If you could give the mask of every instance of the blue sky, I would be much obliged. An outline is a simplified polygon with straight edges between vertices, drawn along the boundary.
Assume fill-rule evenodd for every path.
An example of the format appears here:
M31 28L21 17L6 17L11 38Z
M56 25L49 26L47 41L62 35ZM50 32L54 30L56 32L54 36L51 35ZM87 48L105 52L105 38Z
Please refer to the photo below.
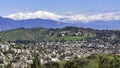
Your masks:
M27 11L32 12L40 10L48 11L52 12L61 13L70 12L74 12L89 13L87 14L92 13L97 13L109 11L119 11L120 9L120 0L0 0L0 16L3 16L14 13L19 12Z

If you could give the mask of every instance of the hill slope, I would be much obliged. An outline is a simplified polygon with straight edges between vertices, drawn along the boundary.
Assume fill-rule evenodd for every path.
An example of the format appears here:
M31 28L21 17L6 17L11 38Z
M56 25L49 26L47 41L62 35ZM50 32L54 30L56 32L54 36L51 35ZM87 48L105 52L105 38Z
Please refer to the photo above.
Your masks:
M89 35L91 34L93 33L89 33L82 29L77 30L79 29L78 28L66 27L67 28L59 29L49 29L39 28L27 29L21 28L13 30L5 31L1 32L0 34L0 38L1 40L10 41L22 40L26 40L33 41L31 40L38 41L68 41L72 40L70 41L82 40L88 37L93 37L91 36ZM80 32L80 30L82 34L80 35L75 35L76 33L74 32ZM84 35L85 33L86 35ZM86 34L90 34L88 35Z
M81 28L71 27L65 27L67 28L59 29L50 29L38 28L26 29L22 28L6 31L0 32L0 38L1 40L10 41L24 40L33 41L75 41L86 40L90 41L98 39L104 41L109 42L107 41L112 42L120 42L119 37L120 39L120 31L103 30L99 30L87 29Z

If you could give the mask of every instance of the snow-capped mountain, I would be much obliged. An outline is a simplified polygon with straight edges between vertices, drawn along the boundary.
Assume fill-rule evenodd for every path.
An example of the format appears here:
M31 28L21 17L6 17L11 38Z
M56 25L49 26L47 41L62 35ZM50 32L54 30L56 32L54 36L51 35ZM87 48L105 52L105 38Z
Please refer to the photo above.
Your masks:
M120 20L120 12L116 12L102 13L93 15L89 15L89 16L84 14L80 14L70 15L64 16L66 15L60 15L53 13L45 11L39 11L31 13L26 13L18 12L20 13L11 14L7 16L3 16L6 18L10 18L15 20L19 20L32 19L40 18L41 19L46 19L60 21L60 22L73 23L78 21L79 22L80 21L84 23L84 22L97 21L107 21L116 20Z
M93 15L88 16L83 14L70 15L64 16L66 15L60 15L44 11L36 11L38 12L30 13L21 13L11 14L7 16L0 17L0 31L8 30L12 29L21 28L19 27L30 28L38 27L49 28L62 28L68 26L74 26L78 27L91 28L96 29L113 30L120 29L120 12L103 13L99 14Z
M14 19L0 17L0 31L8 30L12 29L21 28L21 27L26 28L32 28L36 27L49 28L62 28L66 26L69 26L71 24L68 24L60 22L54 20L40 19L41 18L32 19L18 20L12 20Z
M7 16L4 17L9 18L16 20L21 20L30 19L34 19L38 18L45 19L57 20L61 18L62 18L62 16L54 14L55 13L52 13L44 11L36 11L38 12L30 13L26 13L18 12L20 13L11 14Z

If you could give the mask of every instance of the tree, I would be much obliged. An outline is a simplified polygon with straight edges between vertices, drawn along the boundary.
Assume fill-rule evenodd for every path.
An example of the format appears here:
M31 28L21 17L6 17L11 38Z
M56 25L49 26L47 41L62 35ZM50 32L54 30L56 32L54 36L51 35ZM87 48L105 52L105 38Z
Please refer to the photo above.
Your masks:
M12 63L10 63L6 65L5 68L11 68L12 67Z
M106 57L102 56L99 56L99 68L110 68L110 59Z
M40 60L39 55L36 54L33 60L33 64L32 67L35 68L41 68L41 64Z
M51 62L53 61L46 63L45 66L47 68L60 68L60 66L58 62Z
M110 63L110 68L120 68L120 58L118 56L114 56L114 60L113 58Z

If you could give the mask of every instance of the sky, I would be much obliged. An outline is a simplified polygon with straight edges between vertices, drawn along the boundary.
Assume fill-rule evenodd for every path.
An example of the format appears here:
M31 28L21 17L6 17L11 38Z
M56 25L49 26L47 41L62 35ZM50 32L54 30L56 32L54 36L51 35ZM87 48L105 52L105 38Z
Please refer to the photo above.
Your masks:
M30 12L41 11L39 10L43 11L47 11L51 12L64 14L67 13L84 13L91 14L103 12L118 11L120 11L120 0L0 0L0 16L3 16L19 12Z

